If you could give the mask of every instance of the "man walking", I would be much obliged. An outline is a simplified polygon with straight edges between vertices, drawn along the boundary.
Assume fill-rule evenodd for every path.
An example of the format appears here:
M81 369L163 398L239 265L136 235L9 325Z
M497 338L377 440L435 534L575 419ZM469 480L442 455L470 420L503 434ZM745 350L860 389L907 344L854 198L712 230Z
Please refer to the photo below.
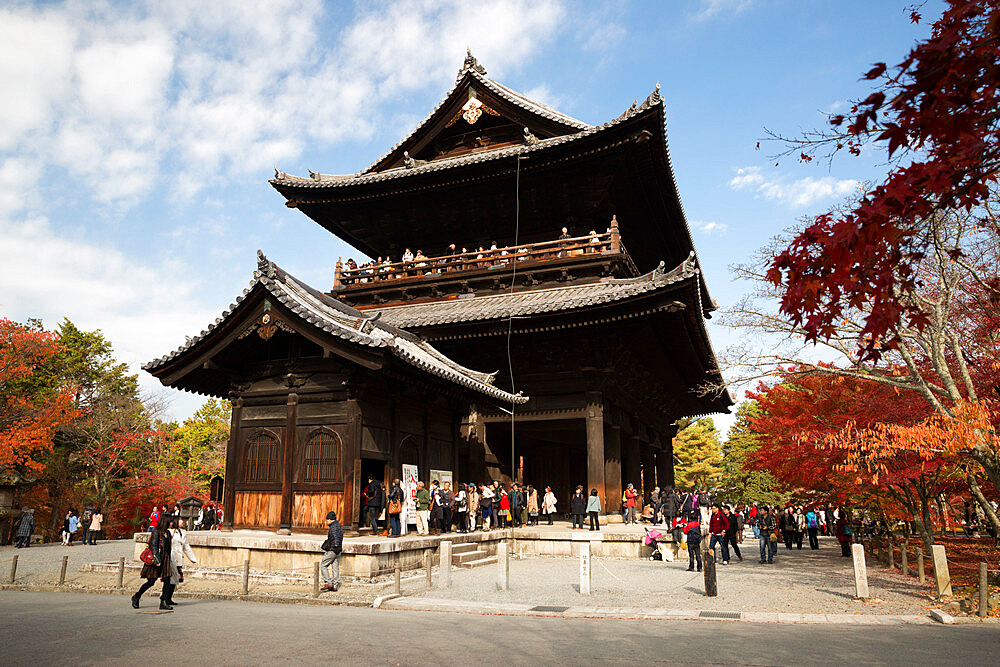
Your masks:
M336 511L329 511L326 518L330 521L327 539L323 542L322 547L324 554L320 566L324 584L321 590L334 592L338 590L340 582L339 567L339 559L342 552L343 536L343 528L337 520Z
M430 524L435 535L441 535L441 526L443 522L443 516L442 497L438 480L432 480L430 492Z
M815 550L819 548L818 538L819 518L816 513L815 509L811 508L806 515L807 530L810 549Z
M716 545L721 546L722 556L722 565L728 565L729 558L728 547L725 538L725 534L729 530L730 524L729 519L723 514L719 505L714 505L712 509L709 525L711 535L709 549L713 551L717 563L719 560L719 554L716 550Z
M777 528L777 524L770 508L765 506L758 514L756 526L758 531L760 551L760 563L772 563L777 552L777 539L771 540Z

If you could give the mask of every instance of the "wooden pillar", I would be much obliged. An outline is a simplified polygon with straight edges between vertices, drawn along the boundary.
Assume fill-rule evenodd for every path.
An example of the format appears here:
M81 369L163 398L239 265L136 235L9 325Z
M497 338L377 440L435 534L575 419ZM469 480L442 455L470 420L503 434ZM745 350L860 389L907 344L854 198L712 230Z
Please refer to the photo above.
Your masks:
M602 497L602 506L604 513L613 513L613 507L617 507L622 491L621 485L622 475L622 468L621 427L617 424L613 425L605 424L605 488L606 496Z
M230 398L232 405L230 434L227 446L226 454L224 488L223 497L224 521L221 530L232 531L235 512L235 483L240 472L240 461L241 457L238 448L243 400L234 393L230 393Z
M643 504L648 501L649 496L655 484L655 475L653 463L653 452L650 443L642 443L640 449L640 458L643 471L642 503L640 503L638 510L640 513Z
M342 285L342 279L341 275L343 268L342 258L338 257L335 267L334 278L334 286L336 287Z
M280 520L278 534L291 534L293 501L293 494L292 487L293 483L296 436L296 427L298 396L294 393L289 393L286 405L286 422L282 460L282 486Z
M637 429L634 428L632 435L625 439L622 445L622 469L623 477L621 487L626 488L628 483L632 483L637 489L639 488L640 458L639 450L640 446L640 439L637 433ZM618 505L622 504L620 495L616 500Z
M676 435L677 429L676 425L671 425L667 431L662 434L662 446L661 457L658 461L658 482L662 488L666 486L675 486L674 463L673 440Z
M359 525L360 508L357 496L360 492L361 456L361 444L362 416L360 406L356 398L350 398L347 402L347 441L344 447L349 466L347 472L345 481L344 514L356 529Z
M601 498L606 498L605 477L605 456L603 402L603 398L600 392L587 392L586 425L587 449L587 482L589 488L596 488Z
M611 252L618 254L621 250L621 244L619 228L619 224L615 215L613 215L610 225L611 235L610 242L611 240Z

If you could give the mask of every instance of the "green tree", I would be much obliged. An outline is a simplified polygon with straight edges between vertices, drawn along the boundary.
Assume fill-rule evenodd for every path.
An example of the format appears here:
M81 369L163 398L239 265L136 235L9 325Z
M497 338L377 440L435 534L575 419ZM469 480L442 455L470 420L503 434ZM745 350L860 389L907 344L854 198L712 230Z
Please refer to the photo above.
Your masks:
M224 466L226 444L229 439L231 406L229 402L212 398L205 402L194 414L173 430L173 453L172 462L176 467L189 473L200 486L206 486L214 474L221 474Z
M675 482L680 489L703 489L714 488L722 475L722 456L719 435L711 418L702 418L694 422L686 419L678 421L679 430L674 442L674 454L679 462L675 468Z
M780 505L787 501L789 494L777 491L778 484L770 472L751 468L746 457L759 449L759 434L750 427L751 420L760 416L761 409L757 401L749 400L740 404L737 410L737 417L722 448L722 472L719 485L728 501L747 504L755 502L761 502L771 505Z

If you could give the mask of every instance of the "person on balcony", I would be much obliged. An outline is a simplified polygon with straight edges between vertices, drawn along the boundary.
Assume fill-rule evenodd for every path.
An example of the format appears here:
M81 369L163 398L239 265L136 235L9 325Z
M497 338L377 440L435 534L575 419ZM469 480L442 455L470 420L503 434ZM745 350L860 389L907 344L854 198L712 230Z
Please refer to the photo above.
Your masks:
M568 228L564 227L563 226L561 235L557 238L561 241L568 241L571 237L568 232ZM559 257L563 257L566 253L565 249L566 245L565 243L559 245L560 249L557 255Z
M402 262L411 262L414 260L414 256L410 249L406 247L406 249L402 256Z
M592 229L588 234L589 238L590 248L584 251L586 252L595 253L600 253L600 248L601 240L598 235L596 231Z

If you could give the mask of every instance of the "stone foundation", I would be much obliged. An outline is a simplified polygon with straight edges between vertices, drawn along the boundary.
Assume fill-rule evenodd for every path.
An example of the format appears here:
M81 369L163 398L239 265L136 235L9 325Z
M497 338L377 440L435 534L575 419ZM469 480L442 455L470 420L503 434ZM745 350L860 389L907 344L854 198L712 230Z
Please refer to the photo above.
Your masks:
M399 538L371 537L345 537L339 571L345 576L365 578L391 573L398 565L403 571L421 568L427 552L437 564L439 544L444 538L455 545L473 543L488 555L496 555L499 541L511 541L511 552L526 555L561 556L578 556L580 543L589 542L592 556L614 558L648 558L652 550L642 543L644 532L632 530L575 531L559 526L533 527L464 534L451 533L441 536L417 536L412 534ZM185 534L202 568L229 568L242 567L245 560L249 560L251 569L309 575L322 553L320 546L326 536L307 534L279 535L262 531L190 531ZM135 561L148 543L149 533L136 533L134 551ZM671 541L669 533L659 540Z

